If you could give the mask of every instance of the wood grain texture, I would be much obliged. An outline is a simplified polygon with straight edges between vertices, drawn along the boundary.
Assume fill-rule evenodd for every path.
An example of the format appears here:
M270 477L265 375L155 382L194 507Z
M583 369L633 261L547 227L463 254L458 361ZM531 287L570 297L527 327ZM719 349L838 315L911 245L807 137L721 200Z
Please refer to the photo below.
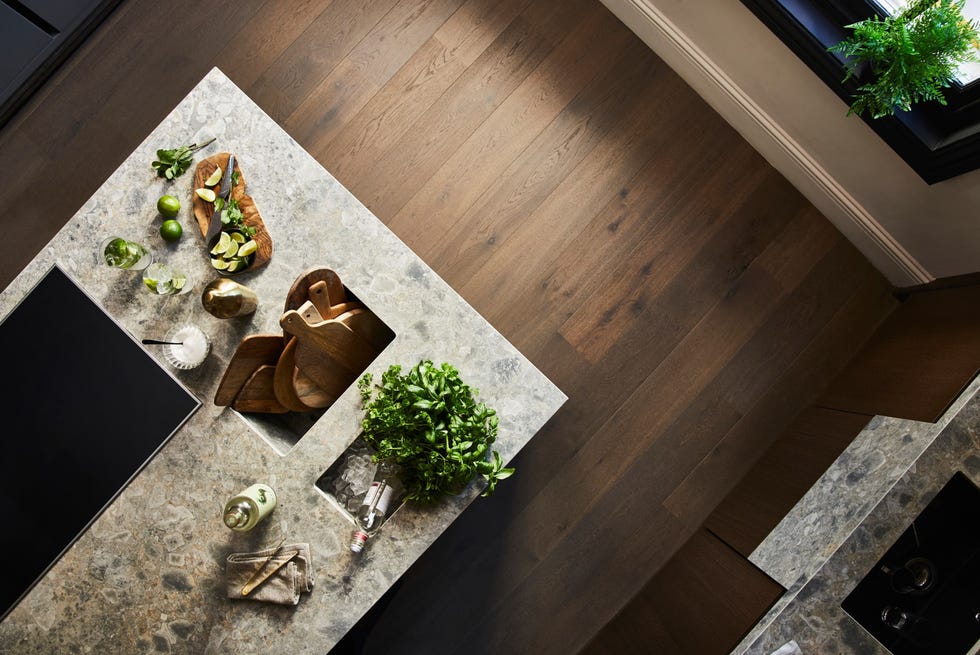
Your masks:
M620 653L656 653L660 655L695 655L727 653L737 644L745 632L745 626L768 609L785 590L706 530L700 530L644 588L633 603L616 616L582 653L586 655L601 655L613 652L613 645L621 645Z
M980 370L980 285L914 292L906 299L858 358L847 367L819 402L820 406L867 414L879 414L935 423Z
M364 653L577 653L636 596L638 615L658 611L645 634L648 653L680 648L657 598L643 594L644 586L686 543L801 410L823 391L893 307L883 281L843 238L731 128L596 0L541 2L525 0L219 0L205 13L192 3L126 0L1 133L0 234L16 248L0 264L0 282L7 282L211 66L218 65L568 395L570 400L514 461L518 471L491 498L474 503L410 569L380 615L359 627ZM180 52L145 47L157 34L182 34ZM723 597L716 611L746 619ZM312 381L292 380L301 399ZM225 16L224 30L214 32L213 15ZM55 186L57 195L32 192Z

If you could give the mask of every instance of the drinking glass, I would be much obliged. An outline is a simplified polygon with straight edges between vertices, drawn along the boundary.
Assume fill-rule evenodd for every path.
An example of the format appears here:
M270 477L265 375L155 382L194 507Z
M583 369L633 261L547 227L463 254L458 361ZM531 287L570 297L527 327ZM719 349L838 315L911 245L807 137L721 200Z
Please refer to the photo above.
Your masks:
M106 239L100 244L100 251L101 259L109 266L129 270L142 270L148 267L152 262L152 255L147 247L136 242L127 240L121 237L113 236Z
M187 283L186 275L165 264L155 262L147 266L143 272L142 279L147 289L158 295L176 295L188 292L192 286Z

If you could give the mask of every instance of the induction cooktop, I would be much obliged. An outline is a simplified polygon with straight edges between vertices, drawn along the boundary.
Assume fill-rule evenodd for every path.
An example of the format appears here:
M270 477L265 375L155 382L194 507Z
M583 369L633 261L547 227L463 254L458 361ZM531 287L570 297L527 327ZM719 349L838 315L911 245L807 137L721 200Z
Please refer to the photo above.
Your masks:
M7 614L200 405L199 401L154 359L60 268L54 266L0 325L0 366L6 378L0 423L3 436L0 475L4 490L0 559L4 564L0 585L0 619Z
M840 606L893 655L967 655L974 652L980 638L980 490L962 472L957 472L868 573Z

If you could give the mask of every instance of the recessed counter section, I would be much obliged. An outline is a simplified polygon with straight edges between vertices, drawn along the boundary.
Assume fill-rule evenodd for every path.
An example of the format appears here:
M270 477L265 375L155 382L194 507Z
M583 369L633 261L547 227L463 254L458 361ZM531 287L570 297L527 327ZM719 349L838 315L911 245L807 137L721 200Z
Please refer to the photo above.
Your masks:
M0 624L0 651L33 654L80 651L104 653L326 653L482 491L480 482L432 507L402 506L371 540L352 576L348 569L351 522L316 484L357 437L363 413L356 385L349 387L325 412L302 426L302 437L277 443L232 409L212 404L219 382L236 346L249 334L279 334L284 298L297 276L313 267L327 266L396 336L366 369L377 378L393 363L411 367L423 359L451 363L501 419L495 448L509 462L566 400L557 388L226 77L216 68L172 111L1 295L0 317L6 317L54 263L61 267L133 338L161 338L178 325L199 325L211 339L211 354L199 368L171 372L203 404ZM199 234L190 230L193 219L182 209L183 237L174 245L160 240L156 199L169 192L190 207L190 175L170 184L149 167L157 149L197 142L215 136L214 152L233 152L249 174L249 190L277 247L269 265L234 278L256 292L260 302L256 313L224 321L205 312L199 296L215 275ZM227 556L274 546L282 538L309 544L315 586L294 608L226 598L224 573ZM187 273L190 294L158 297L144 290L139 273L105 267L95 254L100 240L113 234L148 244L161 259ZM229 497L258 481L272 486L279 502L275 510L251 532L235 533L222 524L222 506ZM162 351L148 350L149 356L165 367ZM34 535L18 534L14 537L28 544ZM112 405L99 408L111 416Z

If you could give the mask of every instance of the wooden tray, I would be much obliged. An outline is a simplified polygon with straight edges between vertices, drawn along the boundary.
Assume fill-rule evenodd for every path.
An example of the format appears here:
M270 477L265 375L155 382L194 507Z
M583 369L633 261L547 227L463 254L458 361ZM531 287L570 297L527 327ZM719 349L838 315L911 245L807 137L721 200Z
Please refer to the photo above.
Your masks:
M258 247L252 264L241 272L251 271L265 265L272 258L273 246L271 238L252 198L245 192L246 186L245 179L236 158L235 170L240 174L239 184L232 187L231 197L237 200L244 216L244 224L257 230L253 238L257 243ZM218 166L226 167L230 152L216 154L200 161L196 167L193 180L193 189L205 187L204 183ZM214 203L204 201L192 190L193 213L203 237L207 232L214 209ZM214 187L217 192L220 185Z

